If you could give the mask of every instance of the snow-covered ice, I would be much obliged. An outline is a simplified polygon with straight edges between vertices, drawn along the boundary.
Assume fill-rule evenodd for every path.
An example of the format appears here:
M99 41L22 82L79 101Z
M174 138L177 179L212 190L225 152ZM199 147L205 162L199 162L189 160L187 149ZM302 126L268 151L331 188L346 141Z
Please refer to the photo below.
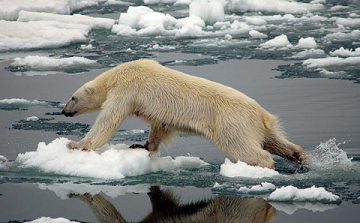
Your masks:
M340 48L331 52L330 53L331 56L348 57L359 57L360 55L360 48L356 48L355 50L344 49L344 47L340 47Z
M96 63L96 61L84 58L85 57L79 57L59 58L55 58L39 56L27 56L24 58L15 58L13 64L12 62L11 66L22 66L27 67L31 70L38 70L42 71L47 70L57 70L70 67L80 66L82 67L88 65L92 65Z
M304 65L308 68L319 68L330 67L349 66L356 66L360 65L360 57L349 57L345 58L335 57L329 57L325 58L309 59L303 61L303 65Z
M36 116L29 116L31 117L27 117L26 120L27 121L37 121L40 119Z
M280 175L279 172L275 171L276 170L261 167L257 166L251 166L246 164L246 163L239 161L237 163L233 163L228 159L226 157L224 164L221 165L220 170L220 174L227 177L240 177L253 178L257 178L272 177Z
M182 168L197 168L208 164L196 157L177 157L173 159L170 157L150 157L148 151L143 149L130 149L126 144L121 144L111 145L107 144L95 151L86 152L77 150L71 150L67 149L66 144L70 141L66 138L58 138L47 145L43 142L39 143L37 150L32 152L27 152L23 154L19 154L16 160L20 163L21 167L26 168L35 167L47 172L67 175L105 179L120 179L129 176L135 176L157 171L167 171Z
M76 221L72 221L68 219L60 217L60 218L43 217L39 217L41 218L38 218L32 221L28 221L25 223L80 223Z
M320 187L312 186L311 188L299 189L297 187L291 186L281 186L283 187L277 189L273 192L272 192L268 198L269 201L286 202L324 202L335 203L340 201L341 200L338 196L331 193L327 191L322 187Z
M238 192L243 193L254 193L259 194L259 193L263 194L264 193L268 193L273 191L277 188L276 187L274 184L266 182L264 182L259 185L252 186L251 188L245 187L240 187L238 190Z
M189 6L189 17L198 17L200 18L207 23L212 24L217 23L215 22L220 22L224 21L225 16L224 7L226 5L226 1L224 0L194 0Z
M300 38L298 44L296 45L298 48L307 49L312 48L316 48L317 46L317 44L314 38L312 37L309 37L305 38Z
M286 35L282 34L282 35L275 37L275 38L268 41L264 43L260 44L260 47L266 49L287 49L293 47L293 46L289 41Z

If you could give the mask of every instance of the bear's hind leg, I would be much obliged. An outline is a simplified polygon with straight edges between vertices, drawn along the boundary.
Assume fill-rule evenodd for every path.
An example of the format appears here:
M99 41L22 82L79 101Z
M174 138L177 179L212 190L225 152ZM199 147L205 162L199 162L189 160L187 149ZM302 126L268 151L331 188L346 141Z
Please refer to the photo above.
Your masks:
M162 124L160 123L152 123L150 127L150 132L147 140L145 144L144 145L134 144L129 147L132 148L143 148L147 150L152 154L157 153L159 149L160 144L165 143L166 143L172 139L175 134L174 130L168 128Z

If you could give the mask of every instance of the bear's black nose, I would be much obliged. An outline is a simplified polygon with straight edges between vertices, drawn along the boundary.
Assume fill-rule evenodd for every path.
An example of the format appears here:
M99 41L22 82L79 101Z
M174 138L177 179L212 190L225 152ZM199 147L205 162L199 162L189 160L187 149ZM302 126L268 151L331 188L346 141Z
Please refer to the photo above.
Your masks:
M62 110L61 114L65 115L65 112L66 111Z

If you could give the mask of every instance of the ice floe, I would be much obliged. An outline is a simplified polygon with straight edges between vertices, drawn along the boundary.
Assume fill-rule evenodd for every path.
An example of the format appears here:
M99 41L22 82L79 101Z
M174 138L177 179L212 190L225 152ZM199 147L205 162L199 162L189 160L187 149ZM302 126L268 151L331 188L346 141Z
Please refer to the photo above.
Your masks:
M268 198L268 201L289 202L322 202L335 203L340 201L341 200L338 196L331 193L327 191L322 187L317 187L313 186L310 188L300 189L296 187L292 186L281 186L283 187L277 189L273 192L272 192Z
M204 21L209 24L213 24L217 22L221 22L224 21L225 16L224 7L226 5L226 1L224 0L194 0L189 6L189 17L198 17L202 19Z
M230 0L228 7L233 11L257 11L270 12L293 13L307 13L311 11L320 10L324 8L324 5L320 3L305 3L293 1L283 0Z
M60 217L60 218L43 217L39 217L41 218L38 218L32 221L28 221L25 223L80 223L76 221L72 221L68 219Z
M96 64L96 61L84 58L85 57L79 57L59 58L55 58L39 56L27 56L24 58L15 58L13 64L12 62L11 66L22 66L27 68L31 70L37 70L41 71L48 70L57 70L71 67L91 65Z
M29 116L31 117L27 117L26 120L27 121L37 121L40 119L36 116Z
M310 58L323 57L325 56L325 52L323 50L319 49L306 49L304 50L299 52L294 54L294 55L289 58L296 58L294 59L299 58L297 59L304 58Z
M17 21L21 22L38 21L55 21L70 24L79 24L88 25L92 28L104 28L108 29L112 28L113 24L114 24L115 20L107 18L97 18L89 16L77 14L71 15L62 15L50 13L40 12L34 12L20 11Z
M317 44L314 38L312 37L309 37L305 38L300 38L298 44L296 45L298 48L307 49L312 48L316 48L317 46Z
M227 177L240 177L253 178L257 178L272 177L280 175L279 172L275 171L276 170L261 167L257 166L251 166L246 164L246 163L239 161L235 163L233 163L228 159L226 157L224 164L221 165L220 170L220 174Z
M350 57L346 58L334 57L329 57L325 58L309 59L308 59L304 61L303 62L302 64L306 66L308 68L320 68L329 67L348 66L356 66L360 64L360 57Z
M13 0L11 1L2 1L0 11L0 19L11 20L16 20L20 11L23 10L37 12L46 12L60 14L69 14L73 11L89 6L97 4L100 0L31 0L33 1L25 0Z
M259 185L252 186L251 188L245 187L240 187L238 190L238 192L243 193L252 193L261 194L265 193L265 194L273 191L277 188L276 187L274 184L266 182L264 182Z
M330 52L331 57L332 56L347 57L356 57L360 56L360 48L356 48L355 50L344 49L344 47L340 47L340 48L334 51Z
M0 51L13 50L25 50L37 48L51 48L58 47L80 42L85 42L89 31L90 31L90 26L81 24L70 24L53 21L32 21L28 22L8 21L0 20Z
M277 49L287 49L293 47L293 46L289 41L286 35L282 34L282 35L275 37L275 38L268 41L259 45L261 48L270 49L268 50Z
M106 179L120 179L129 176L134 176L156 171L166 171L184 168L198 168L208 164L196 157L177 157L173 159L170 157L150 157L148 151L143 149L130 149L127 145L123 144L111 145L107 144L103 146L96 151L87 152L67 149L66 144L70 141L66 138L58 138L47 145L43 142L39 143L37 150L32 152L27 152L23 154L19 154L16 160L22 168L38 168L45 172L66 175Z

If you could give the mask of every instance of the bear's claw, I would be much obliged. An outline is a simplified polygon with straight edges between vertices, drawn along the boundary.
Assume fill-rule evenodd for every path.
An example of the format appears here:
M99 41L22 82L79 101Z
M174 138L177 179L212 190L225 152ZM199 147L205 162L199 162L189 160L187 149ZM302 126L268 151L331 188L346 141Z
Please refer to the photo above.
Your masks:
M140 148L148 150L147 146L145 145L137 144L133 144L128 148L135 149Z

